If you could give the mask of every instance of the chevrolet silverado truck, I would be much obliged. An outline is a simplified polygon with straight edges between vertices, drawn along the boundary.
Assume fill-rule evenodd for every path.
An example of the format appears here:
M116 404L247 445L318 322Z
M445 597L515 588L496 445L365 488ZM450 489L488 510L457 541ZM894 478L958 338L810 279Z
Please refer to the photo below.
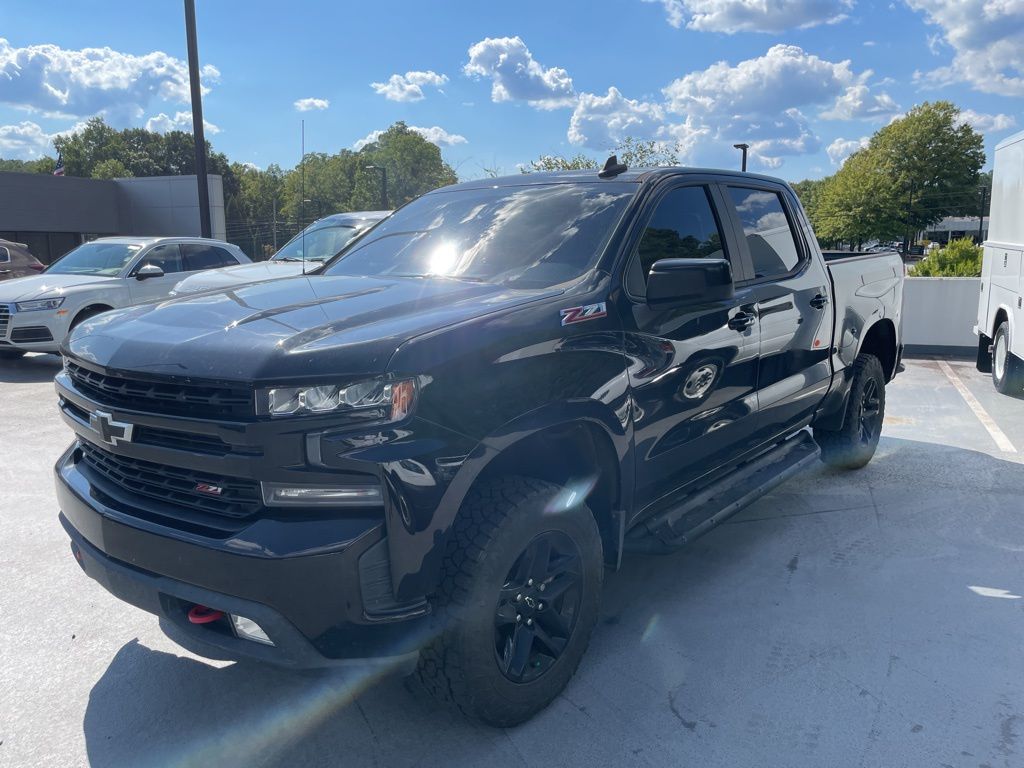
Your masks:
M77 327L64 347L64 369L56 378L60 412L76 437L55 468L61 522L84 572L122 600L158 615L164 632L186 649L217 659L253 658L291 667L414 663L426 688L472 717L499 727L525 721L552 701L575 673L597 619L603 578L630 552L672 552L819 458L837 467L861 468L877 449L888 383L899 369L903 265L895 254L823 256L796 196L786 183L759 175L677 168L631 170L611 159L603 171L541 173L458 184L431 192L404 206L312 274L111 312Z

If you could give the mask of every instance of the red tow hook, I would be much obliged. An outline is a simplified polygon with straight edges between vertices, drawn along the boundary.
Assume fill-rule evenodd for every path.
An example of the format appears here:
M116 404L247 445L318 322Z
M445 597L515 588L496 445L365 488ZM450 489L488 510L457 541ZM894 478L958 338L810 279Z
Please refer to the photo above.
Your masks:
M195 605L188 611L188 619L190 623L200 625L214 622L225 616L224 612L216 610L200 605Z

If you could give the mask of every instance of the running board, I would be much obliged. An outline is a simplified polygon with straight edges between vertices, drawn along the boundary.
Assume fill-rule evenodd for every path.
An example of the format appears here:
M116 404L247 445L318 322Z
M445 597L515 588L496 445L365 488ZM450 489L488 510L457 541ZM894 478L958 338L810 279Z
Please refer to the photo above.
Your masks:
M817 460L820 451L810 434L805 430L743 464L728 475L697 491L680 504L660 513L635 527L625 538L625 551L651 553L668 553L704 534ZM693 524L695 517L700 521Z

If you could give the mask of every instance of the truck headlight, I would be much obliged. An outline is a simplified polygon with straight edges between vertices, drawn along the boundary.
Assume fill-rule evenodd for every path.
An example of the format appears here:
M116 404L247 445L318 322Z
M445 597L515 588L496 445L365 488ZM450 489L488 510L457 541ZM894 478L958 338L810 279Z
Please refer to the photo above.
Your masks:
M416 394L416 383L414 379L392 381L379 378L344 385L331 384L303 387L282 387L263 390L258 399L259 414L278 417L308 414L322 414L334 412L357 412L370 418L376 417L387 422L398 421L406 417L412 410Z
M65 297L59 297L48 299L34 300L22 302L16 302L17 311L22 312L44 310L51 310L59 308L65 302Z

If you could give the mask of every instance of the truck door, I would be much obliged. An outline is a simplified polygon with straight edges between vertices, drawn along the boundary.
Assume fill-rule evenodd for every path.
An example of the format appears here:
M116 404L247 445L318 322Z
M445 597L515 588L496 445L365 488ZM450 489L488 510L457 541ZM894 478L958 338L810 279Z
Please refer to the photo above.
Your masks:
M639 512L655 502L669 503L673 492L744 451L755 427L757 359L759 329L750 292L740 289L732 300L656 310L645 303L647 275L656 261L667 258L727 258L734 264L734 279L745 277L735 250L735 238L731 237L716 210L723 203L714 184L688 182L657 191L631 234L632 242L624 273L624 295L620 304L632 397L632 417L634 425L635 481L634 511Z
M830 362L834 317L829 277L816 245L805 240L796 204L782 187L745 180L743 184L728 184L723 189L736 225L743 235L740 250L752 276L742 284L754 304L760 327L759 363L757 380L758 424L755 441L761 442L808 422L830 385L832 369Z

